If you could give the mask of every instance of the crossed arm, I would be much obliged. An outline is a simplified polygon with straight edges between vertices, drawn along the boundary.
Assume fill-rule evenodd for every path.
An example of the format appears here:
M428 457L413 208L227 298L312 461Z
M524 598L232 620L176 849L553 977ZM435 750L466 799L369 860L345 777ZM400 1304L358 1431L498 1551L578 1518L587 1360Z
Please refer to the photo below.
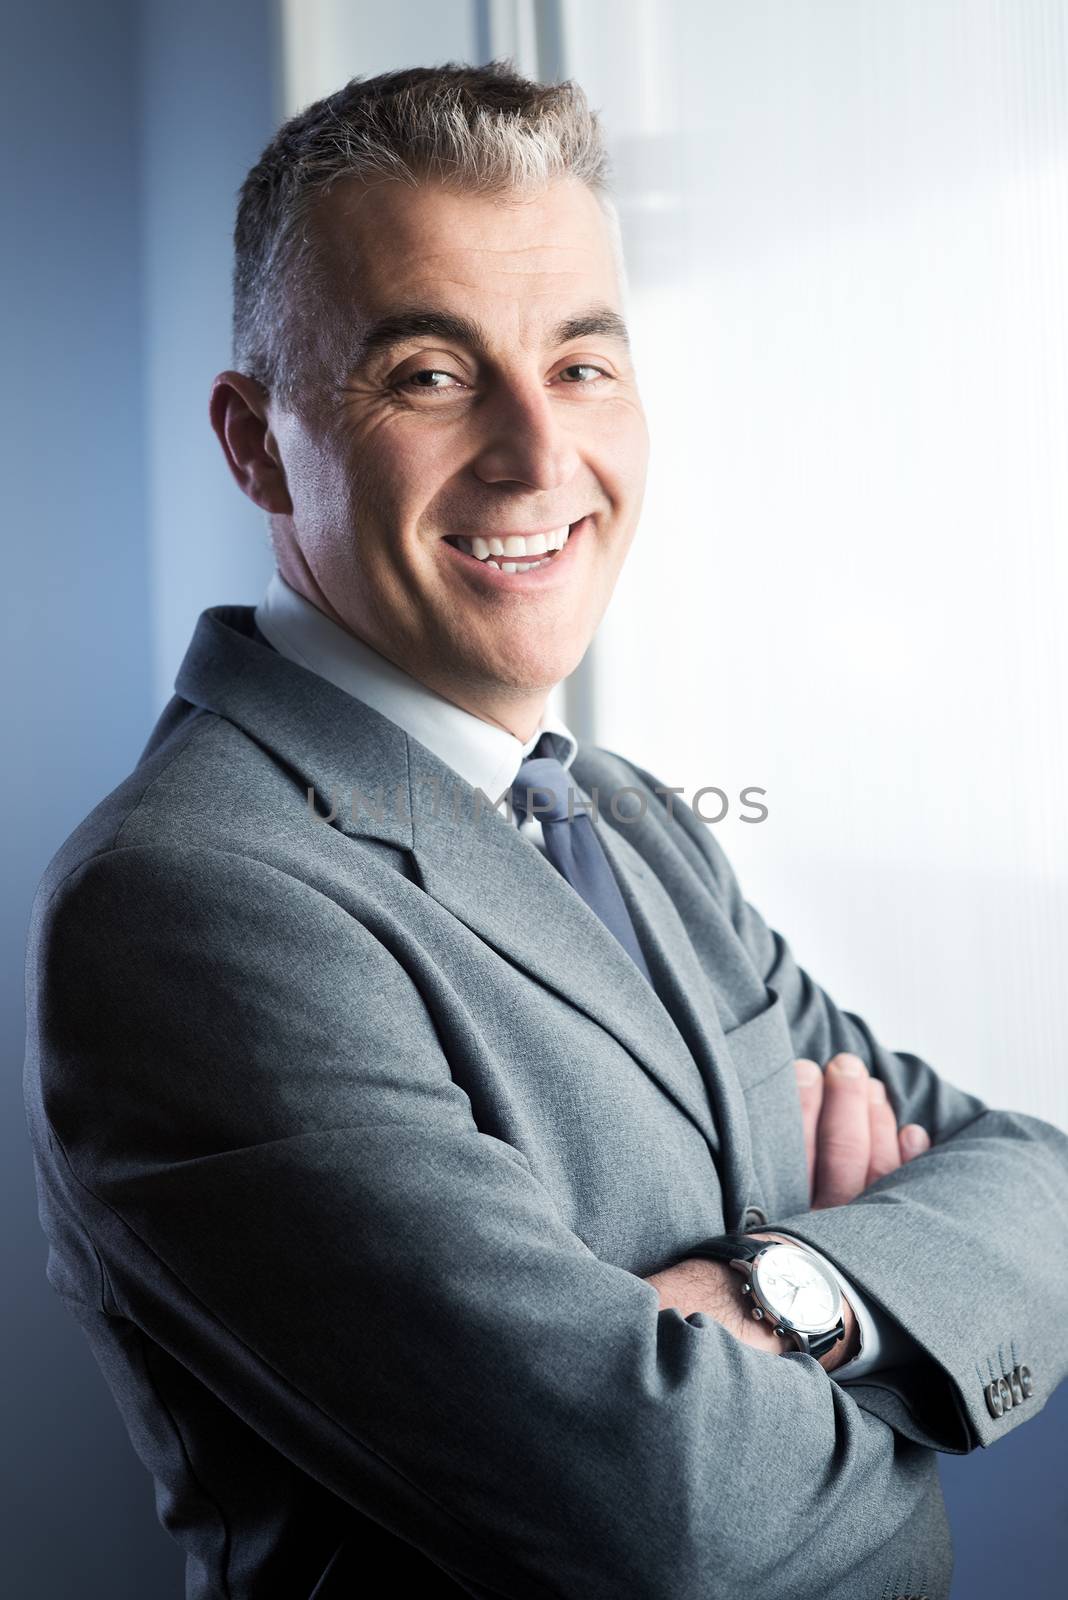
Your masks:
M993 1443L1034 1415L1066 1374L1062 1331L1068 1309L1068 1140L1062 1131L1032 1116L991 1106L940 1076L920 1057L883 1046L860 1016L841 1009L796 961L786 940L747 901L724 853L707 828L681 807L677 842L693 872L711 888L721 915L785 1018L797 1057L812 1058L812 1067L798 1069L814 1199L804 1211L772 1217L773 1227L822 1253L871 1305L881 1307L905 1335L907 1350L848 1388L849 1397L916 1443L955 1452ZM926 1151L899 1145L902 1162L894 1166L889 1119L879 1110L866 1152L843 1134L838 1111L813 1109L805 1080L825 1093L836 1081L832 1071L816 1086L813 1066L844 1055L857 1057L883 1089L904 1136L915 1121L930 1138ZM998 1406L992 1396L1019 1364L1026 1364L1034 1391L1023 1406ZM828 1154L812 1138L812 1118L821 1125L827 1112ZM655 780L639 769L629 768L655 792ZM736 1286L726 1315L738 1312ZM783 1350L787 1364L799 1361L795 1352Z
M811 1203L813 1210L847 1204L868 1186L929 1148L931 1140L920 1124L910 1122L899 1130L882 1081L871 1077L861 1058L843 1051L829 1061L826 1076L815 1062L803 1058L795 1062L808 1167ZM747 1317L738 1292L738 1275L725 1263L694 1256L645 1278L659 1293L661 1310L676 1309L685 1318L698 1311L710 1316L742 1342L770 1354L784 1354L786 1346L766 1324ZM843 1296L844 1338L818 1359L827 1372L834 1370L857 1355L859 1334L856 1317L847 1296ZM786 1235L754 1230L753 1237L794 1242Z
M1068 1317L1068 1139L1039 1120L988 1108L937 1077L919 1058L885 1051L856 1017L838 1011L749 907L722 867L720 899L760 976L787 1011L796 1052L823 1060L856 1053L885 1084L896 1116L922 1120L933 1141L925 1157L889 1171L852 1201L773 1220L820 1250L891 1315L904 1312L922 1351L914 1407L889 1384L838 1386L800 1351L770 1363L712 1319L663 1312L651 1284L590 1251L521 1151L480 1129L413 974L388 939L379 901L341 905L304 880L233 850L155 844L114 849L85 863L36 908L29 1004L41 1081L34 1117L38 1156L64 1212L86 1236L73 1258L73 1224L52 1241L84 1270L84 1290L160 1346L297 1468L455 1574L474 1595L614 1597L684 1592L804 1594L840 1600L875 1594L942 1536L929 1449L970 1450L1034 1415L1066 1371L1060 1331ZM995 1424L981 1400L988 1365L1011 1352L1036 1372L1035 1396ZM814 1153L817 1183L841 1181L840 1162ZM748 1449L788 1426L789 1450ZM824 1144L835 1127L829 1077Z

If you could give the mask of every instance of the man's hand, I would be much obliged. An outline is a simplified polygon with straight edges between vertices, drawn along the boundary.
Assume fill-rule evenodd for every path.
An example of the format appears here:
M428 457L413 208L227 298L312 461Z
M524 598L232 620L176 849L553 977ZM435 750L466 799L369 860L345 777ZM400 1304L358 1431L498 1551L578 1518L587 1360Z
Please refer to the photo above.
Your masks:
M881 1081L871 1078L863 1061L853 1054L843 1053L831 1058L825 1075L811 1059L795 1061L809 1174L810 1205L813 1210L846 1204L879 1178L930 1148L930 1138L919 1124L909 1124L898 1131L894 1114Z
M812 1210L846 1204L876 1180L928 1149L931 1141L923 1128L911 1123L899 1130L881 1081L871 1078L863 1060L846 1052L831 1058L825 1075L813 1060L796 1060ZM773 1355L795 1347L761 1322L753 1319L740 1294L740 1275L726 1263L692 1257L645 1279L657 1289L662 1310L674 1307L685 1318L697 1311L710 1315L744 1343ZM859 1333L853 1308L843 1296L844 1337L818 1361L831 1372L858 1353ZM751 1237L797 1244L795 1239L769 1232L752 1232Z

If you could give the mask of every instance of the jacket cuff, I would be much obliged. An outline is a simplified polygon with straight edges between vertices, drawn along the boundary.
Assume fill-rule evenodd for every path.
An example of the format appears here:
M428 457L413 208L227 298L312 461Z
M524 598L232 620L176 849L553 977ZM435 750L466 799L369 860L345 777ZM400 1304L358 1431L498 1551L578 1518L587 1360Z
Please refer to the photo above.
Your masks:
M795 1237L823 1258L849 1297L861 1327L861 1351L857 1357L827 1375L845 1386L856 1404L878 1416L899 1433L927 1447L951 1454L966 1454L982 1442L974 1430L956 1377L875 1297L869 1287L857 1290L854 1263L847 1264L833 1249L833 1209L789 1219L785 1224L773 1219L761 1229ZM780 1359L808 1359L799 1352L785 1351ZM864 1317L870 1318L866 1352ZM832 1237L824 1238L823 1226Z

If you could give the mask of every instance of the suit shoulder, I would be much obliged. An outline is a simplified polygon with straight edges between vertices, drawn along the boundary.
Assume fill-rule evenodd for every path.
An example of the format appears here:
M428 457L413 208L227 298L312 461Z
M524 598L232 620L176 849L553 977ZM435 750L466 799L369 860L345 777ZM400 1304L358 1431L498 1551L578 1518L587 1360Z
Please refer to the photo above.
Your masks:
M229 791L260 792L263 786L249 783L252 768L264 773L272 766L245 733L218 715L186 705L186 714L177 714L174 700L165 709L134 768L94 805L56 849L38 883L34 903L34 921L67 883L89 864L126 848L159 846L165 854L172 847L222 844L214 818L233 814Z
M172 725L167 736L152 749L151 740L132 769L99 800L73 828L52 855L38 883L35 899L37 905L49 902L67 879L86 863L113 848L123 829L167 767L180 758L186 743L198 733L199 717L190 717L181 728ZM164 722L162 716L152 738Z

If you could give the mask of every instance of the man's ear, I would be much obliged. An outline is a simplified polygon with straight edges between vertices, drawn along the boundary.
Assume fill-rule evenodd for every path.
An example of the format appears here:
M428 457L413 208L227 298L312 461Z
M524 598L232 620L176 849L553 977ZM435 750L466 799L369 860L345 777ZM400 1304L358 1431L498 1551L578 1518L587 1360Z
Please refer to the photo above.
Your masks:
M210 419L236 482L255 504L266 512L289 515L293 509L277 444L268 422L268 395L262 384L247 376L231 370L218 375L213 382L209 409Z

